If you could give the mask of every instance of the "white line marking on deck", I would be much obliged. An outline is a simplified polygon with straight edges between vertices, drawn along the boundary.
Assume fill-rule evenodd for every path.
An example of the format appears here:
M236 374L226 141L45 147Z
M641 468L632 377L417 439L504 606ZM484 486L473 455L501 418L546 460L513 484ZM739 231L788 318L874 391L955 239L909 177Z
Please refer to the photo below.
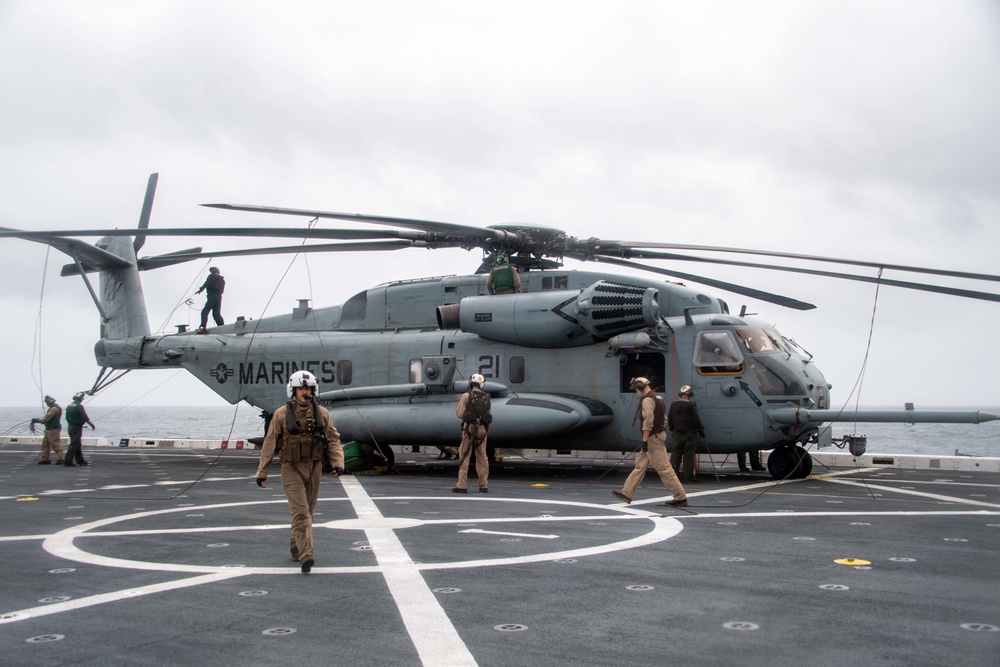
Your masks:
M380 566L388 588L396 603L405 626L423 665L427 666L446 665L477 665L476 661L414 563L391 528L365 528L365 534ZM375 503L355 477L341 477L341 481L359 519L373 519L377 521L384 518Z
M470 533L519 537L546 539L557 539L559 535L547 535L523 533L511 532L493 531L482 529L467 529L458 531L460 533Z

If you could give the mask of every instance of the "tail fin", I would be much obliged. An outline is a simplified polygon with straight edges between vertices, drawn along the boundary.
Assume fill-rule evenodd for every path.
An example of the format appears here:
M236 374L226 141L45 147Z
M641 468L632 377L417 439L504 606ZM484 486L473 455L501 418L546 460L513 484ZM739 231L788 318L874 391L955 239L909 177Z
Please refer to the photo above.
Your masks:
M101 328L101 338L116 339L145 336L150 335L150 330L133 242L130 237L105 237L97 242L96 247L127 261L128 265L122 268L102 267L100 271L100 301L103 313Z

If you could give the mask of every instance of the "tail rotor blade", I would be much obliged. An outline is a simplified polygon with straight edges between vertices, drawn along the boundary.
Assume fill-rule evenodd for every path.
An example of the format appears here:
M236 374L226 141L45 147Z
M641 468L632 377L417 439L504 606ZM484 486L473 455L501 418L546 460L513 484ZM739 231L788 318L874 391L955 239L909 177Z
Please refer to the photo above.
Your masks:
M158 179L158 173L152 173L149 178L138 226L139 231L148 229L153 202ZM146 239L146 235L137 234L134 239L133 244L136 254L144 244Z

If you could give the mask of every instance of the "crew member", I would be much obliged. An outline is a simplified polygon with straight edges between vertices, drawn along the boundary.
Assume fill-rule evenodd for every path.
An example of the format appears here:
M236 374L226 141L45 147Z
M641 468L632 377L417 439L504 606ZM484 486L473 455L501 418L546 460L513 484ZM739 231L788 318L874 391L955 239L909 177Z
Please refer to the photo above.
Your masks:
M673 401L668 412L667 423L672 436L670 462L674 470L685 484L698 482L694 476L694 462L696 449L699 442L699 437L705 437L704 427L700 419L696 404L691 400L693 396L693 388L689 385L683 385L679 391L679 400Z
M621 491L611 491L614 496L627 504L631 503L636 489L645 476L648 466L651 462L664 486L673 494L673 498L664 504L670 506L683 507L688 505L686 493L669 462L666 450L665 419L665 407L662 399L653 392L649 380L643 377L632 378L630 387L640 399L638 416L641 420L641 430L642 444L635 460L634 468L626 480Z
M456 416L462 420L462 438L458 453L460 458L457 486L451 490L455 493L467 493L469 463L473 451L475 452L477 477L480 492L484 493L488 492L488 484L489 466L486 448L488 430L492 419L490 397L482 388L485 380L481 374L474 374L470 379L469 390L463 394L456 409Z
M40 423L44 425L44 432L41 447L41 459L38 464L51 464L50 455L50 450L54 451L57 457L56 463L61 466L64 462L64 456L61 444L61 425L60 418L62 414L62 409L53 397L45 395L44 402L48 410L42 418L33 418L30 423L34 432L34 425Z
M750 466L753 471L761 471L764 469L761 461L760 450L751 450L749 453ZM748 472L747 463L747 452L739 452L737 455L738 466L740 471L744 472Z
M312 519L318 498L321 476L324 471L324 452L328 458L328 470L338 477L344 473L344 455L339 436L328 411L317 403L318 383L314 375L306 370L292 373L286 388L289 401L274 412L263 445L256 480L258 487L265 487L270 465L275 454L279 453L281 464L281 479L288 503L291 520L291 532L290 549L292 558L300 563L302 573L309 573L314 564Z
M196 295L207 290L207 297L205 306L201 312L201 320L198 333L207 333L207 319L210 311L217 326L225 325L221 313L222 297L225 287L225 280L217 267L210 267L208 276L204 284L197 290Z
M96 428L82 404L85 394L81 391L73 395L73 401L66 407L66 418L70 442L65 457L64 466L74 466L78 464L82 466L90 465L83 457L81 438L84 424L88 424L92 430Z
M491 270L487 278L486 285L487 289L490 294L500 294L519 293L521 290L521 282L517 268L510 263L507 254L502 252L497 254L495 265Z

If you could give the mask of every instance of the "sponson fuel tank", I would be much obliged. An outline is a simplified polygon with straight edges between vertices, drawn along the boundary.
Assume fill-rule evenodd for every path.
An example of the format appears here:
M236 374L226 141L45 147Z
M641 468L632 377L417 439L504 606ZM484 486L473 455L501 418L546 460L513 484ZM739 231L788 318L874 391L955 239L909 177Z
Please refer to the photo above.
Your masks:
M502 295L465 297L457 304L437 307L437 320L441 329L457 329L494 341L536 347L570 347L592 344L622 333L653 326L659 318L658 292L656 288L622 284L601 280L583 289Z

